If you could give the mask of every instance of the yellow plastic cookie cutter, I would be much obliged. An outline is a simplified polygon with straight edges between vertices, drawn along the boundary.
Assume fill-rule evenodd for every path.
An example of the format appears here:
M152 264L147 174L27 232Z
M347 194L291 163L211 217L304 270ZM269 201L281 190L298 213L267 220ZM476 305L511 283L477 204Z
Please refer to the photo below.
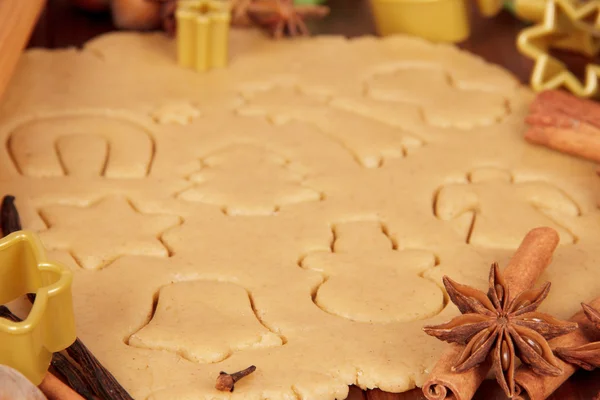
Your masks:
M400 33L408 34L421 37L428 40L442 42L460 42L467 38L470 33L469 8L469 0L371 0L373 13L378 33L383 36ZM492 17L496 15L502 10L503 0L477 0L478 6L482 15L486 17Z
M513 0L508 2L511 6L514 11L515 15L520 19L526 21L536 23L543 21L547 3L548 0Z
M76 339L75 321L73 309L71 287L73 278L72 272L60 264L47 261L44 249L36 234L26 231L18 231L0 239L0 304L5 304L28 293L35 293L36 297L28 316L21 322L14 322L0 317L0 363L16 369L36 385L40 384L46 374L54 352L62 351L71 345Z
M553 48L567 49L579 52L592 57L600 52L600 1L595 0L579 4L569 0L547 0L542 21L538 24L524 30L518 35L517 46L520 52L535 61L530 80L532 88L536 91L540 91L565 87L574 94L581 97L592 97L598 94L598 79L600 75L600 65L594 64L587 64L585 82L581 82L568 68L564 63L549 54L549 50Z
M212 0L180 0L176 9L177 31L177 52L178 62L181 66L194 69L200 73L215 68L221 68L226 66L228 61L228 45L231 13L229 5L226 1Z

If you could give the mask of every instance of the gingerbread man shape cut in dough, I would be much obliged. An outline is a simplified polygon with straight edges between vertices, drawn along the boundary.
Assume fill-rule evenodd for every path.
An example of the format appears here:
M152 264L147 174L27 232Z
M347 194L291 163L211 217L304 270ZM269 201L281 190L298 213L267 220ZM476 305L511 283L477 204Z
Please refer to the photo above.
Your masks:
M499 93L462 89L453 85L451 77L445 70L429 66L418 66L407 64L390 71L375 75L367 82L367 90L368 96L378 100L397 102L403 102L420 105L426 122L434 126L443 127L453 127L467 129L477 126L493 125L507 115L508 111L505 98ZM476 97L472 93L476 91Z
M240 144L225 149L203 160L204 168L189 178L198 184L178 195L180 199L188 201L198 201L221 206L225 213L229 215L269 215L275 213L282 205L298 203L308 201L319 201L322 197L320 193L302 185L304 175L301 171L301 167L272 152L257 146Z
M244 92L246 102L237 110L241 115L250 116L262 116L267 118L275 124L283 124L293 120L314 124L325 134L345 147L362 166L369 168L375 168L381 166L385 159L395 159L403 157L413 150L423 145L423 141L407 131L341 108L329 107L330 99L324 96L307 94L294 85L287 85L279 84Z
M512 249L517 247L528 231L536 227L547 226L554 228L560 233L561 243L572 243L577 240L570 231L562 226L568 225L560 221L562 218L577 217L580 212L578 206L560 189L544 181L514 182L510 172L495 168L480 168L469 175L469 184L451 184L443 186L437 194L434 208L438 218L450 221L466 213L472 213L471 225L457 228L464 232L467 243L487 247Z
M162 215L145 215L140 213L131 205L127 199L119 197L108 197L95 204L85 208L60 205L43 208L40 212L41 217L47 223L49 229L39 234L45 246L50 250L68 250L81 267L88 269L100 269L124 254L163 257L169 257L168 250L159 239L160 235L168 229L181 224L180 218L176 216ZM86 232L86 235L73 235L73 232Z
M190 361L201 363L216 363L228 358L232 353L247 349L280 346L284 343L280 337L263 326L252 309L252 303L246 290L232 283L203 281L189 281L176 283L163 287L159 293L156 311L149 323L129 338L129 345L136 347L162 351L171 351Z
M431 281L422 277L423 273L436 265L436 258L431 252L420 250L395 250L391 241L384 232L379 222L364 221L339 224L334 228L335 238L332 253L313 253L304 258L301 266L321 272L326 279L317 292L314 301L323 311L355 321L373 323L402 322L422 319L436 315L444 308L444 297L440 288Z

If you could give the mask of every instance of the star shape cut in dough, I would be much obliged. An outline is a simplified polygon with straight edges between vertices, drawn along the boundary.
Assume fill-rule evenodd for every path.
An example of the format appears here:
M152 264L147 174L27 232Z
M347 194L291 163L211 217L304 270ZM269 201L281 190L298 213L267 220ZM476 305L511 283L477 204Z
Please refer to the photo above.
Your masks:
M549 0L543 22L521 32L518 38L517 44L520 52L536 61L531 76L531 84L535 91L554 89L564 86L577 95L584 97L594 96L598 89L598 79L600 75L600 65L592 64L587 64L585 82L581 82L568 68L565 64L548 53L549 48L569 48L591 56L597 53L600 49L600 39L592 34L592 30L600 28L600 2L594 1L588 2L578 7L568 0ZM594 23L588 22L590 18L596 18Z
M89 207L84 208L60 205L43 208L39 213L50 228L40 234L45 246L51 249L69 250L80 266L86 269L99 269L123 255L133 255L163 257L169 257L168 249L161 242L160 235L169 228L179 225L181 220L177 216L159 215L145 215L138 212L127 199L120 197L109 197Z
M190 103L186 102L175 102L164 104L152 112L152 117L156 123L164 125L167 124L171 124L188 125L195 119L202 115L199 109Z

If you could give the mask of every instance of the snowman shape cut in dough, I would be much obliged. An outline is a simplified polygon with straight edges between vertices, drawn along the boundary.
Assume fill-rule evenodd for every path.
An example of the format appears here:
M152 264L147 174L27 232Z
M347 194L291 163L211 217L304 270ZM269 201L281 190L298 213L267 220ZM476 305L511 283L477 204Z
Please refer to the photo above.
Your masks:
M404 322L428 318L440 312L443 307L443 294L439 287L431 281L422 277L423 273L436 265L435 255L425 250L395 250L392 241L388 238L379 222L350 222L337 225L334 229L335 240L332 247L332 252L310 253L302 262L303 267L319 271L325 276L325 280L318 290L314 299L316 305L326 312L354 321L373 323Z

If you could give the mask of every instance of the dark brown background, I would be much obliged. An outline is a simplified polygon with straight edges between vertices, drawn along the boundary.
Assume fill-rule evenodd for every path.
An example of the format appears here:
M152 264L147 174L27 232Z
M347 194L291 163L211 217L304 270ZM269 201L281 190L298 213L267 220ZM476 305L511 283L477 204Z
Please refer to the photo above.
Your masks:
M481 18L474 9L472 15L472 32L470 38L459 46L477 54L489 61L500 65L513 72L523 83L527 83L533 63L519 54L515 45L517 33L527 25L515 18L507 11L492 19ZM30 40L29 46L52 48L70 46L79 46L92 37L115 29L108 14L93 14L85 13L70 7L67 0L50 0ZM331 8L331 14L323 20L309 23L314 34L338 34L350 37L376 33L370 14L368 0L329 0L328 4ZM551 400L592 400L596 394L600 392L600 372L579 372L552 396ZM367 398L371 400L411 400L424 399L420 390L399 394L384 393L378 390L363 392L353 387L349 399L360 400ZM475 397L476 400L499 400L505 398L492 380L484 384ZM560 58L566 61L573 71L580 75L588 60L573 55L561 54Z

